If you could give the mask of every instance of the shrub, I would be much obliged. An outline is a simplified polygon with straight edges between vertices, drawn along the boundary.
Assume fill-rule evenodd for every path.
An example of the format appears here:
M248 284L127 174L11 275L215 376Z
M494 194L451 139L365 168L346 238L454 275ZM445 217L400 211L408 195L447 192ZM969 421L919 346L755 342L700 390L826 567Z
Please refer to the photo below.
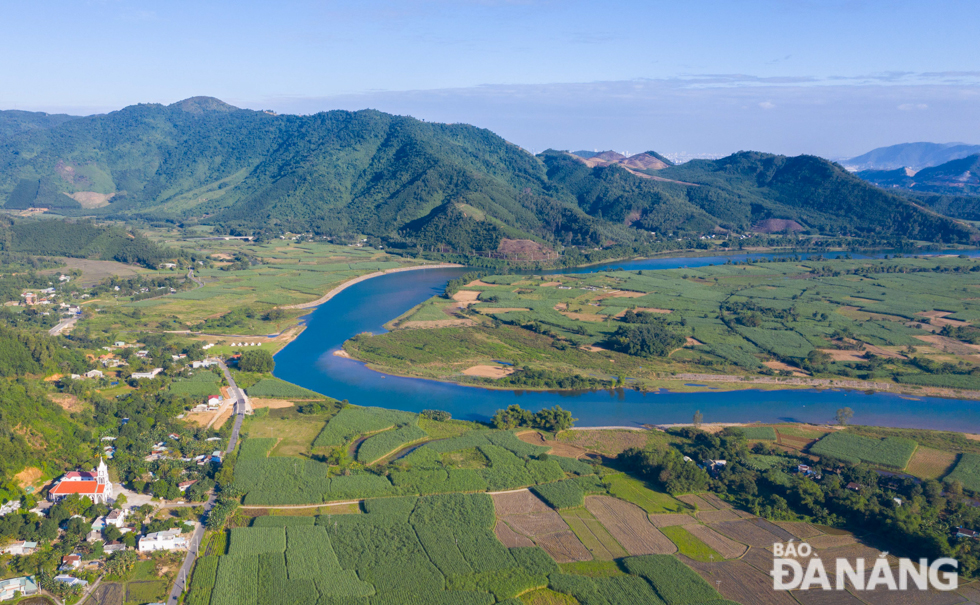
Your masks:
M273 371L275 367L275 363L272 355L268 350L262 349L254 349L243 352L238 362L238 369L244 372L269 373Z

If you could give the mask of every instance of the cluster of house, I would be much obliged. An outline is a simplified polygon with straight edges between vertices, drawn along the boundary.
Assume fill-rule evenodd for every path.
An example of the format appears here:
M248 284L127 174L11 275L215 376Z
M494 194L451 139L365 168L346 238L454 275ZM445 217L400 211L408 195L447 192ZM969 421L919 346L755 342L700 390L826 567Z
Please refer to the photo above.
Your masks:
M53 501L75 494L89 498L96 503L108 504L114 493L105 463L101 459L99 466L93 471L73 471L65 474L49 491L48 498ZM188 545L187 537L180 535L187 530L177 528L150 533L140 537L137 543L137 550L142 553L164 550L186 549ZM92 524L92 528L86 539L90 544L103 539L106 528L115 527L122 535L135 530L126 526L127 510L115 509L104 516L98 517ZM0 601L38 594L38 586L33 576L0 580ZM79 553L73 553L63 557L58 571L62 573L53 579L69 586L87 586L87 581L69 575L87 565L97 565L96 561L87 564ZM5 554L24 556L33 554L38 548L38 542L21 541L5 546L0 553ZM103 545L104 552L111 553L127 549L126 545L119 541L108 541ZM20 509L20 501L14 501L0 505L0 516ZM182 492L197 481L184 481L179 486Z
M817 480L821 479L821 475L816 473L809 465L799 464L797 467L797 473L813 479Z
M246 342L242 342L240 343L233 343L229 346L234 347L244 347L257 346L261 346L262 343L252 342L250 343Z

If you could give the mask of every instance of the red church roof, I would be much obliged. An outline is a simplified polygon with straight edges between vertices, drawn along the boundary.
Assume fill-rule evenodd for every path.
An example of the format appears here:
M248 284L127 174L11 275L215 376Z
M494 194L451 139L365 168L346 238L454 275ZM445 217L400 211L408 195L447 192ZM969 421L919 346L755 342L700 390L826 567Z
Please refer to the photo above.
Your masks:
M72 471L64 474L64 480L91 480L93 481L97 479L97 474L93 472L77 471Z
M105 490L106 485L91 481L63 481L52 487L49 493L57 495L80 494L102 494Z

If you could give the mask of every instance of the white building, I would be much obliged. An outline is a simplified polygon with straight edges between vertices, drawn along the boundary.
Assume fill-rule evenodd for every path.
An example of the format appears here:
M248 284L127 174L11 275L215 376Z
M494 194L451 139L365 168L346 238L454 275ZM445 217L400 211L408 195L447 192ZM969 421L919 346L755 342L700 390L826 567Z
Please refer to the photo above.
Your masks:
M36 542L20 541L9 545L1 551L3 554L20 555L28 555L33 554L39 544Z
M152 552L162 550L184 549L188 547L187 539L180 535L181 529L172 529L165 531L157 532L145 535L139 539L138 548L139 552Z
M88 581L64 574L53 577L54 581L57 581L65 584L70 587L81 586L79 587L84 587L88 585Z
M135 372L130 375L134 379L150 379L154 378L164 370L161 368L155 368L149 372Z
M105 518L105 522L108 527L110 525L120 529L125 526L126 511L119 509L111 511Z

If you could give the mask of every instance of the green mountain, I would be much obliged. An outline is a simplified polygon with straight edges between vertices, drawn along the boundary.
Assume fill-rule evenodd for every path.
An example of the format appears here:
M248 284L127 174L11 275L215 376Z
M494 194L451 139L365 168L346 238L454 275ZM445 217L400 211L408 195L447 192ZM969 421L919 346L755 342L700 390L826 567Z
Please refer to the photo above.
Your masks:
M922 193L932 193L946 195L980 195L980 152L969 156L917 171L907 168L885 171L863 171L856 173L860 178L884 188L897 188Z
M651 240L650 232L710 233L719 229L778 231L787 228L823 233L873 234L939 241L969 241L975 231L865 183L833 164L815 157L792 158L745 152L724 159L671 166L653 151L626 159L594 157L587 160L552 150L535 157L489 131L464 124L436 124L374 111L332 111L304 117L238 109L213 98L197 97L169 105L141 104L103 115L75 118L20 130L0 140L0 196L9 208L44 207L65 215L213 224L226 231L312 231L321 235L366 234L381 238L391 245L464 252L495 250L506 240L531 239L544 246L630 244Z

